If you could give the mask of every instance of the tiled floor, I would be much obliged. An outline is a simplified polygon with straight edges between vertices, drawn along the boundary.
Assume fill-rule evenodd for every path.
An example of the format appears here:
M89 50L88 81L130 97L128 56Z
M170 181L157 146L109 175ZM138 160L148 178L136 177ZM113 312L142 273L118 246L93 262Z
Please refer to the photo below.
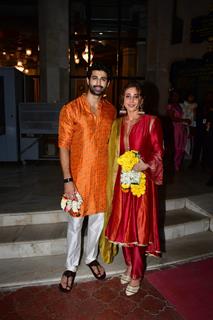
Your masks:
M170 305L149 283L145 278L142 287L138 293L131 297L127 297L124 292L125 286L120 284L119 278L115 277L101 282L97 280L93 281L75 284L70 294L64 294L59 291L57 286L49 286L23 288L16 291L0 293L0 307L2 320L47 320L51 319L60 320L118 320L122 319L129 320L181 320L182 318L176 311L174 306Z

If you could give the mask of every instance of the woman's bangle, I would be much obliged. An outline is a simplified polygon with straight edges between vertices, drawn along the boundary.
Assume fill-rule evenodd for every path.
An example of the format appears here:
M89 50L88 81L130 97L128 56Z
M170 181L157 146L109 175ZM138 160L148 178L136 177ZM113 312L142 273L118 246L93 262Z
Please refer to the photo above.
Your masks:
M64 184L65 183L73 182L73 178L71 177L67 178L65 178L64 180Z

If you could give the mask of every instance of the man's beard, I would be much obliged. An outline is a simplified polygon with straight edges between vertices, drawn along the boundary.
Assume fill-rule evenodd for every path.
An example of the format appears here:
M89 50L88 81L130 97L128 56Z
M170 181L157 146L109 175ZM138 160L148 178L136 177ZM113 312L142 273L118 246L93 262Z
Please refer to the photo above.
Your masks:
M91 94L98 96L102 96L105 92L106 88L105 88L101 86L93 86L89 85L89 90ZM100 88L100 90L98 90L97 92L96 87Z

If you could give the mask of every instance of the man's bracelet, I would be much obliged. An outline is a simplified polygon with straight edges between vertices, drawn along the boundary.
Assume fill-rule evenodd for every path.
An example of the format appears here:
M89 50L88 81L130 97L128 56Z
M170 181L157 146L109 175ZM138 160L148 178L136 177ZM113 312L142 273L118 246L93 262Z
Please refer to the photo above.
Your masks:
M65 183L73 182L73 178L71 177L67 178L65 178L64 180L64 184Z

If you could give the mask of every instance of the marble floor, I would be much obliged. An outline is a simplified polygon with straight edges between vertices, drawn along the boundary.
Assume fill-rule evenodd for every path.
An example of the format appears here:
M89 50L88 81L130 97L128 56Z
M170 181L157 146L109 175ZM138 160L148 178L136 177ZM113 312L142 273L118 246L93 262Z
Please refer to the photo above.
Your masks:
M56 210L60 208L59 205L61 195L63 191L63 182L59 162L57 161L40 161L36 162L26 162L25 165L17 163L3 163L0 167L0 195L1 199L0 206L0 213L25 212L37 211Z
M113 263L111 275L105 282L93 281L92 274L84 264L79 269L79 281L77 278L71 295L62 294L55 283L59 282L64 260L61 255L56 262L57 256L49 256L45 257L35 257L24 259L1 259L1 278L9 277L10 283L17 274L19 279L28 277L25 287L12 289L4 291L0 291L1 320L42 319L74 319L85 320L124 319L128 320L151 319L155 320L166 319L181 320L183 318L179 311L156 290L145 277L142 287L137 295L127 298L117 276L119 267L119 273L123 265L119 259ZM15 163L0 163L0 214L4 214L19 213L56 210L60 209L60 198L63 191L63 179L58 161L42 161L38 162L28 162L24 165ZM200 167L189 169L186 161L182 170L174 175L165 170L165 184L159 188L159 195L161 200L187 197L200 207L213 214L213 188L205 185L210 173ZM212 237L207 241L205 237L201 246L203 233L187 236L188 243L185 238L171 241L171 250L167 242L167 253L163 256L164 266L171 266L168 262L170 258L173 258L175 268L180 261L190 263L189 255L195 250L193 257L206 258L212 255ZM39 282L37 273L46 278ZM11 273L12 269L7 267L12 264L16 271ZM32 281L32 273L36 278L36 282ZM212 236L212 232L208 232L208 236ZM51 284L46 286L45 282Z
M60 209L60 198L63 191L63 181L59 161L29 161L25 164L19 163L0 163L0 213L25 212L38 211L55 210ZM209 177L209 171L204 169L199 165L193 169L188 169L188 162L186 161L183 166L182 170L174 175L170 170L165 170L165 184L159 188L159 195L161 200L177 198L213 192L213 187L206 186L206 182Z

